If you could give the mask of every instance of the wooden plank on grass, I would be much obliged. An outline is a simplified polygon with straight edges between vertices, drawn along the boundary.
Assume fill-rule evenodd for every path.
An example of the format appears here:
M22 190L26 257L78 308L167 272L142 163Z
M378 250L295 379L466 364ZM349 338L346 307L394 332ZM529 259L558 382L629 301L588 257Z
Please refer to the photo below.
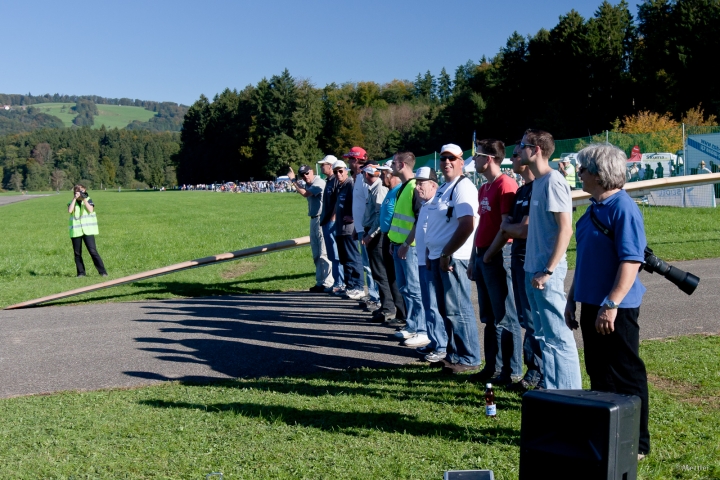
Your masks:
M303 246L310 244L310 236L298 238L221 254L188 261L100 283L28 301L6 307L5 310L25 308L73 296L87 293L124 284L131 283L192 268L207 266L221 262L235 260Z

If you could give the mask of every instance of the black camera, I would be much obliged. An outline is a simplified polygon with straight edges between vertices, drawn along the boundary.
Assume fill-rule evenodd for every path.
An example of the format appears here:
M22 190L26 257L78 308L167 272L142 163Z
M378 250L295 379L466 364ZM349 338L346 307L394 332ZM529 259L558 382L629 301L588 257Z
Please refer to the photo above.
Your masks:
M82 198L86 199L89 196L87 192L85 191L81 191L80 193Z
M700 278L690 273L681 270L668 264L668 263L654 255L653 250L646 246L644 253L644 260L643 269L650 273L658 273L674 284L682 291L688 295L692 294L698 286Z

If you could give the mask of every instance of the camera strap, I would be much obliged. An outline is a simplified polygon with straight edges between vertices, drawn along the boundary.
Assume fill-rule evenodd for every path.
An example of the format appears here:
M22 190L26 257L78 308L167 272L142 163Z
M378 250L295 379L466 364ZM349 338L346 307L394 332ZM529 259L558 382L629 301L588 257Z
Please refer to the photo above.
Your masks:
M467 177L463 174L452 187L449 195L448 202L448 203L452 203L452 197L454 193L455 189L460 182L469 177ZM446 222L450 222L451 219L453 214L454 209L454 205L452 205L448 207L446 215Z
M605 235L609 237L613 242L615 238L614 235L614 231L600 222L595 213L594 208L594 203L590 207L590 216L591 220L595 227Z

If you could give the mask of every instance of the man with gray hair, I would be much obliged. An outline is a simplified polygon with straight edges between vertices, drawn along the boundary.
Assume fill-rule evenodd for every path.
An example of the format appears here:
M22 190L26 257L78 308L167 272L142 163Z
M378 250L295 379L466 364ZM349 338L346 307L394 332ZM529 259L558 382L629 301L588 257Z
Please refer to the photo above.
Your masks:
M327 257L320 219L323 194L326 182L316 175L308 165L302 165L297 172L304 180L303 184L299 183L291 166L287 175L295 186L298 193L308 200L308 215L310 219L310 244L316 271L316 285L310 288L310 292L317 293L323 293L334 284L331 272L331 265Z
M326 155L319 163L322 172L326 177L326 184L323 193L323 199L320 220L327 257L332 266L332 274L334 281L333 286L325 291L329 293L345 293L344 288L344 268L340 265L336 238L335 221L336 223L335 210L337 193L336 189L337 185L337 180L333 171L333 164L339 160L333 155Z

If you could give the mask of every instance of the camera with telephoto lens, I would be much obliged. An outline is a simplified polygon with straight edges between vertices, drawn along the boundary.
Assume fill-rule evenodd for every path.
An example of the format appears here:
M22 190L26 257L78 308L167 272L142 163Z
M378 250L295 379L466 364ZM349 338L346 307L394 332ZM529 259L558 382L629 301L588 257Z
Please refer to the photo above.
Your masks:
M82 198L86 199L89 196L87 192L85 191L81 191L80 193Z
M674 284L682 291L688 295L692 294L698 286L700 278L688 272L683 271L678 268L672 266L663 260L654 255L653 250L646 246L644 253L644 260L643 269L650 273L658 273Z

